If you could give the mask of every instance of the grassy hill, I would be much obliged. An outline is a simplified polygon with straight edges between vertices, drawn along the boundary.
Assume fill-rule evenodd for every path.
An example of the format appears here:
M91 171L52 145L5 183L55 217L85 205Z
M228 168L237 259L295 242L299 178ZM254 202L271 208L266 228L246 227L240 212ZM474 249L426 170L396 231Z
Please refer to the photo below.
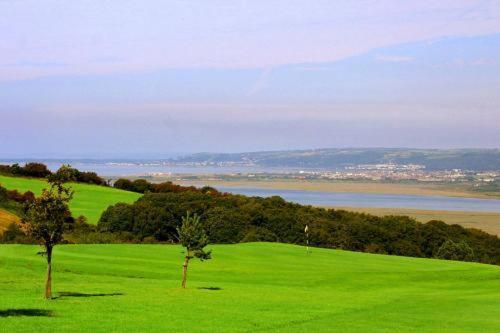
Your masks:
M70 206L73 216L76 217L83 215L87 217L89 223L96 224L102 212L110 205L119 202L123 202L130 203L138 199L141 195L137 193L129 192L107 187L86 184L74 183L69 185L75 190L75 194ZM39 179L23 178L3 176L0 175L0 184L10 190L15 189L24 192L29 190L37 194L41 193L42 189L48 186L46 181Z
M19 218L15 215L5 210L1 209L0 210L0 233L2 233L8 226L10 224L14 222L18 222L19 220Z
M500 267L469 263L377 255L314 248L309 255L302 246L248 242L246 244L212 246L214 259L204 262L193 261L188 274L188 290L179 288L183 253L180 247L161 245L69 245L56 247L54 261L54 288L57 299L46 301L42 299L45 265L43 259L35 254L40 249L34 246L0 245L0 331L13 332L318 332L500 332Z
M396 148L327 148L325 149L293 150L287 151L272 151L237 153L199 153L185 156L172 160L173 162L188 163L196 162L211 163L233 162L270 167L329 168L342 168L349 165L389 163L404 164L416 164L425 165L427 170L437 170L462 169L479 171L484 170L497 170L500 163L500 149L418 149Z

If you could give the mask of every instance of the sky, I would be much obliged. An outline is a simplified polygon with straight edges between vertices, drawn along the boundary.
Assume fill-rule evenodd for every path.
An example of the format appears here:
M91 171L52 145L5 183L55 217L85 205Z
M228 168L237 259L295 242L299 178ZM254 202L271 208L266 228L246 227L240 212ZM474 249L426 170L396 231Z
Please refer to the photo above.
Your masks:
M417 147L421 148L500 147L500 1L455 0L427 1L382 0L378 1L147 1L62 1L0 0L0 158L31 157L152 157L180 152L228 152L332 147Z

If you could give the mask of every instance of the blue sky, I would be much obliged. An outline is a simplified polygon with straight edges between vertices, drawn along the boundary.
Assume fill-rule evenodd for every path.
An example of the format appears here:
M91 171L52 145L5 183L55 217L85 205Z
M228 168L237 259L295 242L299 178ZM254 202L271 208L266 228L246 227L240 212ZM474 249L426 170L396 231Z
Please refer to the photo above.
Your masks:
M445 1L51 1L0 1L0 157L70 157L147 156L171 152L264 150L326 147L500 147L500 1Z

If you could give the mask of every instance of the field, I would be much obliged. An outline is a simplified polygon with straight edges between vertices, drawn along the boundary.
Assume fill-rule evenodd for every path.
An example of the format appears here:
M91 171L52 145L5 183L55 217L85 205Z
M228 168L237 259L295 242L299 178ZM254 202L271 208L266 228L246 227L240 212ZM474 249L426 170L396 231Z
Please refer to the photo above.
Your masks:
M76 183L70 184L75 191L74 197L70 204L70 208L75 218L81 215L87 216L89 223L96 224L99 219L101 214L109 205L121 202L125 202L129 203L138 199L141 195L137 193L129 192L107 187ZM47 187L48 185L45 181L38 179L22 178L14 177L0 176L0 184L9 190L16 189L23 192L30 190L37 194L41 193L42 189Z
M37 255L38 246L0 245L0 295L0 332L294 332L498 332L500 328L500 267L469 263L377 255L315 248L308 255L304 247L280 244L246 243L247 244L211 246L214 259L204 262L193 261L189 272L187 290L180 289L181 266L183 255L181 248L173 245L68 245L56 247L54 258L54 287L56 299L45 301L42 297L45 268L44 259Z
M371 214L379 216L392 215L404 215L412 217L421 222L427 222L431 220L439 220L444 221L449 224L457 224L467 228L475 228L480 229L494 235L500 235L500 213L480 212L457 211L425 210L406 208L381 208L359 207L332 207L334 208Z

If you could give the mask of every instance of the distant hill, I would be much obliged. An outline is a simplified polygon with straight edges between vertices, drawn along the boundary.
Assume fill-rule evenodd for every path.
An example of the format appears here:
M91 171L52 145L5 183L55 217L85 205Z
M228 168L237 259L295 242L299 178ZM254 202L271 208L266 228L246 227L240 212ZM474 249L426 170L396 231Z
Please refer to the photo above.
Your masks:
M242 163L270 167L292 167L315 168L327 168L336 169L359 164L374 164L385 163L425 165L426 170L441 170L458 169L479 171L494 170L500 170L500 149L415 149L393 148L341 149L326 149L258 152L238 153L200 153L189 155L175 159L178 163Z

